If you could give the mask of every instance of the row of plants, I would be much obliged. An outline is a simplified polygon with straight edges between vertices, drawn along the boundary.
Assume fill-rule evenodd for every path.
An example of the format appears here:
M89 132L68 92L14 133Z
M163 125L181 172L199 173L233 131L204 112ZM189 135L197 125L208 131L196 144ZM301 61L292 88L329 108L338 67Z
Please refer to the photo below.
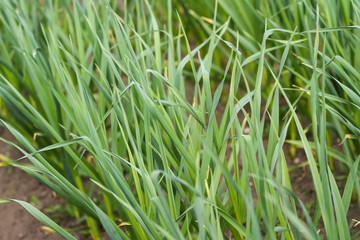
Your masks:
M313 0L291 1L242 1L228 0L208 1L172 0L164 1L130 0L126 1L57 0L32 1L11 0L2 2L0 9L0 73L1 123L16 137L17 142L7 142L25 154L21 159L4 161L0 165L11 165L26 171L65 199L71 206L73 216L86 222L92 239L100 239L100 232L105 230L111 239L323 239L355 239L358 234L350 231L347 216L351 200L357 201L360 193L358 165L360 100L358 47L360 5L357 1ZM305 153L316 193L315 213L311 215L305 205L293 191L288 164L301 147ZM75 238L27 202L3 198L0 202L16 201L43 223L69 239ZM344 188L338 184L339 176L347 180ZM342 176L336 175L335 168L341 168ZM335 138L341 141L341 149L336 146ZM32 164L22 163L26 157Z

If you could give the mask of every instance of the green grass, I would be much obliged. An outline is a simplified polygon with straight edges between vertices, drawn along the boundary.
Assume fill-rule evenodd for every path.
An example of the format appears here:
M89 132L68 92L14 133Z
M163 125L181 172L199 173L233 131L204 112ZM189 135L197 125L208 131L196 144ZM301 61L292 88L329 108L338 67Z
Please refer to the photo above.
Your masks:
M66 199L77 219L84 216L92 239L100 239L100 231L105 230L111 239L227 239L231 237L238 239L352 239L347 217L351 200L357 200L360 189L358 178L359 157L357 152L359 131L358 114L360 103L358 77L357 43L359 35L358 16L358 3L327 1L317 6L311 1L299 1L286 6L280 1L261 1L258 5L250 3L234 7L239 1L199 1L198 5L185 1L124 1L124 6L119 6L117 1L33 1L4 1L0 8L0 70L1 122L16 138L19 143L10 143L25 153L22 159L5 162L22 169ZM316 193L316 213L310 214L301 200L292 190L288 165L296 145L304 149ZM26 202L5 199L0 202L17 201L44 224L71 240L70 234ZM338 186L333 166L340 166L344 172L346 183L344 190ZM340 151L333 148L332 135L345 140ZM284 150L289 142L293 146L290 155ZM28 158L32 164L23 164L23 158ZM216 112L220 108L224 109L221 116ZM242 9L239 15L234 9Z
M246 1L218 0L219 10L217 16L220 22L224 22L230 17L232 21L226 38L233 40L239 38L239 47L245 56L255 55L259 53L266 23L268 29L282 29L288 31L277 31L267 42L269 63L268 68L278 66L283 51L282 47L288 36L289 32L296 31L292 48L284 69L283 76L278 80L287 88L310 86L309 82L315 68L320 74L322 70L321 63L316 68L313 64L314 53L313 51L316 31L318 31L319 45L317 56L325 59L319 62L325 64L326 76L327 109L331 112L329 124L331 131L327 132L329 147L333 144L331 140L331 132L335 133L340 139L348 139L344 143L345 151L348 158L356 159L355 149L360 148L358 138L359 134L358 113L358 104L357 99L359 86L357 82L360 73L356 70L360 67L358 58L359 52L357 45L359 38L359 20L360 6L358 1L317 1L307 0L299 1L295 0L287 1L278 0L274 1ZM211 28L203 16L208 18L214 14L214 8L210 7L211 1L198 1L178 0L177 8L187 17L187 32L194 31L194 36L200 39L210 33ZM305 117L312 122L310 113L312 109L310 105L311 99L302 97L302 101L297 102L297 106ZM216 52L218 63L222 60L221 55L228 54L222 49ZM295 139L295 125L291 124L290 129L291 139ZM265 75L264 85L268 85L272 80L272 75ZM249 68L249 72L255 73L258 66L256 62ZM290 100L294 101L298 98L299 94L289 93ZM263 97L267 98L269 90L265 88L262 92ZM253 85L256 78L252 74L249 80ZM341 125L346 126L346 132Z

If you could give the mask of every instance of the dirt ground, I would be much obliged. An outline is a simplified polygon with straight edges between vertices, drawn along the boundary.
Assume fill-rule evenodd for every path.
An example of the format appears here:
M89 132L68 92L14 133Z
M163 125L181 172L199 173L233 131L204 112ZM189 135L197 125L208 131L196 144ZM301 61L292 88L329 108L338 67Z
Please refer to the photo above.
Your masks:
M314 216L315 212L316 204L316 193L312 178L311 171L309 166L297 167L297 166L301 165L307 161L305 152L301 149L297 149L297 153L294 160L290 160L290 157L287 156L287 164L289 169L294 168L289 172L292 189L295 194L304 204L311 216ZM347 216L348 224L352 237L357 236L353 239L360 239L359 233L360 229L359 225L356 226L356 222L352 219L360 220L360 211L359 204L355 201L350 204ZM335 178L345 175L340 169L338 165L338 161L334 159L334 166ZM346 182L346 178L341 180L337 180L340 192L342 195ZM320 219L318 229L320 234L324 234L325 231L321 217ZM301 208L299 203L296 203L297 210L303 218L300 208ZM288 146L285 147L285 153L287 150Z
M54 195L52 191L33 178L23 171L13 167L0 167L0 198L6 198L22 200L34 204L37 208L43 212L50 207L59 206L64 204L64 200ZM18 239L31 240L41 240L39 239L53 240L66 239L58 234L47 231L43 224L42 224L17 203L2 203L0 206L0 240L14 240ZM15 160L22 156L21 153L14 148L10 148L6 143L0 141L0 153L14 160ZM73 228L77 227L75 219L68 218L62 218L56 223L65 228ZM10 140L14 139L10 133L4 129L0 129L0 137ZM78 239L88 239L80 233L75 233L72 235ZM56 216L60 214L58 211L54 213L50 214L50 216Z

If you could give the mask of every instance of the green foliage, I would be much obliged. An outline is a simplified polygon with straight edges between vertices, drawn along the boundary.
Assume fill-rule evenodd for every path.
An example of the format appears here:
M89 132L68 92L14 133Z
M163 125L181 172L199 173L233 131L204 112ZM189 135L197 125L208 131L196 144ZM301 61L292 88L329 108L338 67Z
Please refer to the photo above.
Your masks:
M1 122L18 140L10 144L18 148L33 164L25 165L10 160L6 163L22 169L65 198L78 218L85 216L92 239L100 239L100 225L112 239L262 239L321 239L324 235L329 239L350 239L347 217L352 196L360 193L358 177L358 152L360 92L357 53L359 4L355 1L322 1L317 5L312 1L292 1L286 5L281 1L240 1L220 0L215 3L208 1L124 1L120 7L117 1L31 1L12 0L3 2L0 8L0 93L2 104ZM304 149L316 192L315 214L310 215L305 204L293 193L287 162L289 158L284 149L286 141ZM70 235L29 204L17 201L42 222L69 239ZM343 192L336 182L333 159L346 170L346 185ZM331 134L344 140L343 151L332 149ZM318 233L320 218L325 231ZM304 127L304 118L308 119L311 125ZM306 134L304 128L310 129L312 135Z

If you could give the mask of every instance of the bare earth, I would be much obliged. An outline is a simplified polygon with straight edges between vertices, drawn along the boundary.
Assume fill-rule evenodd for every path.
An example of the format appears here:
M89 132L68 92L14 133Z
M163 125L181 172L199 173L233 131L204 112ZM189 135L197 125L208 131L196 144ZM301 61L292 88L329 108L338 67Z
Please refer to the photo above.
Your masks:
M58 197L54 196L52 191L30 176L21 170L13 167L0 167L0 198L6 198L22 200L35 204L36 207L43 212L48 208L60 204L64 204L64 200ZM0 240L11 240L20 239L33 240L42 239L51 240L66 239L58 234L47 231L43 224L42 224L17 203L4 203L0 205ZM6 143L0 141L0 153L15 160L22 156L21 153L14 148L10 148ZM63 227L77 227L74 219L62 218L58 224ZM0 129L0 136L5 139L12 140L14 139L10 133L4 129ZM78 239L86 239L79 233L75 233L72 235Z

